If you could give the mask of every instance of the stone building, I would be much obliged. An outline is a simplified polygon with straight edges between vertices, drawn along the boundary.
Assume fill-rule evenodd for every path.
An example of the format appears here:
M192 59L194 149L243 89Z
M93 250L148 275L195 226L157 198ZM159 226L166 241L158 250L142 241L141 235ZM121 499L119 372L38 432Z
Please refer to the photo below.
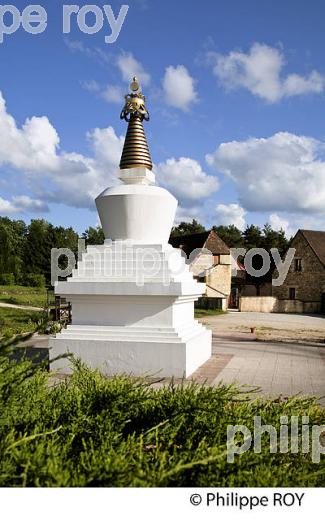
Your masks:
M212 230L206 232L179 236L170 238L169 242L173 247L182 249L186 255L190 262L190 270L198 279L206 284L206 296L210 298L217 298L222 300L221 305L224 310L228 308L228 301L231 290L231 259L230 250L220 237Z
M298 230L289 247L296 249L295 255L285 280L283 284L279 287L273 287L273 294L278 300L277 306L279 311L290 312L325 313L325 231L320 231Z

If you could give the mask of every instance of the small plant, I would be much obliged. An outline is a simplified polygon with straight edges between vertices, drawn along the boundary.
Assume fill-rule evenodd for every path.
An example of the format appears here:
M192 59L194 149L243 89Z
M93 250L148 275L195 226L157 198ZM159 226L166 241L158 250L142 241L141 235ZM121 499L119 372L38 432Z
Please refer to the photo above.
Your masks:
M62 323L58 322L52 322L49 322L47 328L45 329L45 333L48 334L57 334L61 331L63 327Z
M61 322L53 321L50 320L48 314L44 311L41 315L39 314L33 318L33 316L31 321L34 323L35 331L36 331L42 334L55 334L60 332L63 326Z

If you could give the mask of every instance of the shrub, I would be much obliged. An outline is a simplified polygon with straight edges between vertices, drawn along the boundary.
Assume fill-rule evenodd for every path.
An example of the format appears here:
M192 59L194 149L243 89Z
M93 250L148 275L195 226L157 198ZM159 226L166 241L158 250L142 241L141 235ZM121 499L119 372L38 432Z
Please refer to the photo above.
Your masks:
M15 277L13 273L7 273L5 274L0 274L0 285L14 285L15 281Z
M26 274L24 277L23 281L24 285L31 287L44 287L46 282L45 277L43 274Z
M2 413L0 424L0 486L192 486L196 487L255 486L323 486L325 482L325 462L323 457L318 465L312 463L311 453L270 453L267 435L263 436L261 454L250 450L238 457L233 465L226 461L226 433L228 424L242 424L253 430L254 415L261 415L263 424L273 424L279 433L281 416L309 416L309 425L325 423L325 411L316 404L315 399L292 398L287 401L250 399L233 386L199 386L195 384L171 385L155 390L146 381L125 376L108 379L76 362L73 375L59 384L50 385L45 370L33 367L29 362L13 363L4 354L0 360L0 406Z

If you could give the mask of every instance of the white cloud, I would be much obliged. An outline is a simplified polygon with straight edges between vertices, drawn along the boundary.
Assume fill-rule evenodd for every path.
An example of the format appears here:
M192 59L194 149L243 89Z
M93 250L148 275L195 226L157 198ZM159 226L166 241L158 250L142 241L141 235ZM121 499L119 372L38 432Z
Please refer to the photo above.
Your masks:
M123 52L115 58L113 63L119 70L122 76L123 81L125 81L129 84L134 76L137 76L141 86L147 86L150 82L150 75L145 70L142 64L137 60L135 58L132 53ZM123 105L124 101L125 90L119 84L112 84L102 85L94 80L81 81L81 84L84 89L96 94L107 102ZM80 50L77 45L77 50L86 51L83 46ZM96 53L96 57L98 57L98 53Z
M175 220L175 225L177 225L181 222L192 222L193 219L197 219L197 220L201 221L201 208L198 204L198 206L183 207L179 205L178 204Z
M298 229L308 229L325 231L325 215L309 214L296 213L286 214L280 216L276 213L270 215L268 221L272 227L276 230L280 230L282 228L285 232L287 237L289 238L295 235Z
M218 204L216 208L216 225L226 225L224 226L232 225L236 226L239 230L244 230L245 226L245 219L246 211L240 205L236 204L231 204L227 205L223 204Z
M21 210L38 211L46 211L47 205L41 206L42 203L51 202L62 203L75 207L94 208L94 199L107 185L116 183L116 173L123 146L124 138L116 135L113 128L95 129L87 135L91 147L93 151L93 157L88 157L74 152L70 153L59 150L59 135L46 117L33 117L29 119L19 129L14 119L7 111L4 99L0 92L0 132L2 137L0 141L0 166L5 165L15 169L21 176L21 184L34 194L32 199L17 197L11 201L1 201L2 206L8 212L16 212L17 208Z
M255 211L273 211L325 213L325 162L321 159L325 149L325 144L310 137L300 136L284 132L280 132L268 138L251 138L245 141L234 141L221 144L213 154L207 155L206 159L209 164L232 179L237 186L240 202L246 210Z
M44 202L37 199L33 199L28 196L23 195L21 196L14 196L11 201L4 199L0 196L0 213L7 215L12 214L27 213L48 212L49 210L48 205Z
M34 117L27 119L21 129L17 128L14 118L6 112L5 100L0 92L0 166L5 163L9 163L18 168L30 169L36 171L57 169L58 163L56 152L59 145L59 138L57 132L49 122L48 117Z
M169 189L180 201L181 205L188 207L195 206L194 201L197 201L201 207L204 198L208 197L218 190L219 185L217 177L207 175L202 169L200 164L196 161L190 158L182 157L178 159L173 158L169 159L163 163L158 164L156 168L157 176L159 183Z
M303 77L297 74L292 74L288 75L284 82L284 91L286 96L290 96L299 95L310 93L320 93L324 90L325 82L325 77L316 71L312 71L307 77Z
M142 64L135 58L131 52L123 52L116 58L116 63L122 75L123 80L130 83L133 77L136 76L142 86L147 86L150 82L150 74L146 72Z
M119 85L115 85L109 84L104 86L100 84L94 80L88 80L86 81L82 81L81 85L84 89L88 91L96 94L107 102L112 103L120 104L122 107L124 100L124 94L123 90Z
M80 82L82 87L86 90L90 92L99 92L101 89L101 85L100 87L99 83L94 80L86 80Z
M284 97L314 93L319 93L323 91L325 86L325 76L314 70L308 76L302 76L298 74L290 74L286 76L281 76L285 64L285 60L284 56L279 49L265 45L266 44L254 43L249 52L233 51L226 55L221 55L215 52L208 52L208 60L212 67L213 72L225 87L229 89L236 89L242 87L247 89L253 94L271 103L279 102Z
M79 52L91 59L93 59L106 68L111 68L112 66L117 67L122 77L122 80L130 84L133 77L137 76L141 86L147 87L151 80L151 76L145 69L141 62L137 60L131 52L122 51L117 56L113 53L103 51L100 47L87 47L80 41L75 41L67 38L63 41L72 53ZM81 81L83 88L92 92L101 92L105 93L105 88L100 85L94 80ZM109 91L107 94L108 98L112 97L111 88L120 89L119 87L108 85ZM107 99L105 100L116 102L116 95L114 99Z
M165 75L163 81L163 86L166 103L171 106L178 108L184 111L188 111L191 105L198 101L198 95L195 89L195 81L190 75L187 69L182 65L178 65L177 67L170 66L166 68Z
M81 41L76 40L72 40L68 38L64 38L64 42L67 47L72 53L79 52L85 55L89 58L93 59L101 65L105 67L113 65L113 54L109 52L105 51L99 47L88 47Z
M10 214L15 212L14 207L14 205L9 201L0 197L0 212L3 214Z
M107 85L101 92L101 96L105 101L114 103L122 105L124 100L124 96L123 91L121 87L117 85Z
M290 231L290 225L289 221L275 213L274 213L270 215L268 220L270 225L271 225L272 229L278 231L282 230L285 231L286 235L292 234Z

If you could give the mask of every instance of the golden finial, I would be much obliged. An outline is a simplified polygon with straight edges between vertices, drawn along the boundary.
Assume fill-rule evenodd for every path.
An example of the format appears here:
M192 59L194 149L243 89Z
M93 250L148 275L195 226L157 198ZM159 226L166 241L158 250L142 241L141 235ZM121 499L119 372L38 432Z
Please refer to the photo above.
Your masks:
M133 80L130 86L130 89L134 92L135 92L139 90L140 90L140 86L136 77L133 77Z
M130 85L130 89L133 91L125 96L125 104L121 113L120 118L125 119L128 123L132 117L137 117L143 120L149 121L149 113L145 105L146 98L140 91L140 85L136 77L134 77L132 82Z
M121 159L120 164L120 169L126 169L143 167L152 170L152 162L146 138L142 124L143 120L149 121L149 113L145 105L146 97L140 92L140 84L135 76L130 86L131 93L125 95L125 104L119 118L126 120L129 123Z

